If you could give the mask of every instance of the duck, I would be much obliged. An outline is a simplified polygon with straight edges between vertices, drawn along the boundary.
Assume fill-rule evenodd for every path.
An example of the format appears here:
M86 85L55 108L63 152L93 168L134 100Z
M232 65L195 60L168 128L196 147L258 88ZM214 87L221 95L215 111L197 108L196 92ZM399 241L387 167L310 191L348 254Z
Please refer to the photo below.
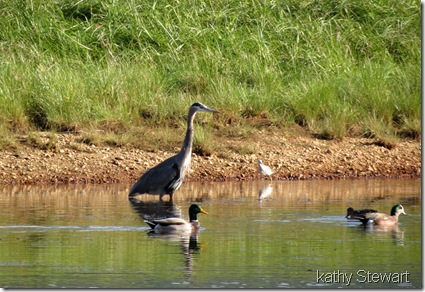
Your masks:
M258 162L258 168L261 174L269 176L270 180L271 181L272 181L272 177L270 176L275 172L268 166L263 164L262 162L263 161L259 159Z
M199 230L200 226L201 226L198 220L197 215L200 213L207 214L209 213L196 204L192 204L189 208L189 222L181 218L177 218L177 217L161 219L149 220L143 220L151 227L151 231L153 231L160 234L186 232L190 232L194 231Z
M356 210L348 208L347 210L347 214L346 218L353 219L357 219L361 221L365 226L369 220L373 220L373 225L386 226L392 226L397 224L400 213L406 215L404 208L401 204L398 204L393 206L391 210L390 215L384 213L380 213L375 210L370 209Z
M399 214L407 215L405 211L403 206L400 204L398 204L392 207L390 215L379 213L378 214L373 220L375 225L384 226L392 226L397 224L399 219Z
M373 209L363 209L355 210L354 208L350 207L348 208L347 209L347 214L345 217L345 218L350 219L356 219L360 220L365 226L368 223L369 219L370 218L366 218L366 214L372 215L370 214L378 213L378 211Z

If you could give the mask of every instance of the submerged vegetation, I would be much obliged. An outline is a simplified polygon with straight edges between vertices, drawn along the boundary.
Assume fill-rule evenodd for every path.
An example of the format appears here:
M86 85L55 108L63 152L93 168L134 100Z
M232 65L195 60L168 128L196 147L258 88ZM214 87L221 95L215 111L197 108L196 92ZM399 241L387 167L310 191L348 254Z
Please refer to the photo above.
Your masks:
M201 101L221 112L196 135L195 142L201 147L214 135L245 135L255 128L272 126L282 130L297 124L318 137L333 139L349 136L376 137L380 139L417 138L421 136L421 73L420 64L421 30L420 2L416 1L337 1L333 0L315 1L141 1L58 0L54 1L25 0L21 1L1 1L0 6L0 50L1 54L0 87L0 148L14 143L13 135L34 131L76 131L87 133L85 140L114 145L130 144L137 147L152 147L164 140L180 143L188 108L193 101Z

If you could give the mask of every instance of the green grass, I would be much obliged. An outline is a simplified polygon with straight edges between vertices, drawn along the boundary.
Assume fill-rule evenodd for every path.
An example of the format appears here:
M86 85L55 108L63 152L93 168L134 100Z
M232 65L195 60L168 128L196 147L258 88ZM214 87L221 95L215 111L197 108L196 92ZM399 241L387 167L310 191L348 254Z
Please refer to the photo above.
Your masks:
M211 1L79 1L61 0L55 1L24 0L20 1L1 1L0 6L0 51L2 55L0 75L0 129L3 134L0 148L11 141L10 136L35 130L54 131L108 131L105 140L114 145L132 145L145 148L139 137L151 129L184 128L187 109L192 102L199 101L220 110L222 114L214 118L215 129L225 129L231 136L238 132L228 127L242 127L244 133L251 132L247 128L264 127L271 124L282 128L298 123L315 135L331 138L350 136L418 138L421 134L421 58L420 3L416 1ZM210 136L203 134L195 140L202 146ZM162 139L152 134L142 139ZM170 132L182 135L184 129ZM268 122L255 124L261 118ZM212 117L202 117L201 122Z

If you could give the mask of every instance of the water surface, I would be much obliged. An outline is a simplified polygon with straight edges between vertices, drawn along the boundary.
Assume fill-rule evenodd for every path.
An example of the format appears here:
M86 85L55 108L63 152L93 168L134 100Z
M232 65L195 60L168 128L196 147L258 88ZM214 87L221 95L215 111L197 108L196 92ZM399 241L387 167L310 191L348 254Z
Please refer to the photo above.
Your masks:
M0 190L0 287L13 288L207 288L312 288L317 287L338 288L422 288L421 253L421 180L411 180L299 181L261 181L237 183L184 183L175 195L174 202L160 202L156 196L145 195L129 201L127 195L130 185L51 186L45 187L5 187ZM199 214L202 227L197 238L152 236L142 218L177 216L187 217L187 209L192 202L198 202L210 215ZM348 221L344 218L347 207L377 209L388 214L395 203L402 203L408 215L401 217L399 225L391 229L364 228L357 222Z

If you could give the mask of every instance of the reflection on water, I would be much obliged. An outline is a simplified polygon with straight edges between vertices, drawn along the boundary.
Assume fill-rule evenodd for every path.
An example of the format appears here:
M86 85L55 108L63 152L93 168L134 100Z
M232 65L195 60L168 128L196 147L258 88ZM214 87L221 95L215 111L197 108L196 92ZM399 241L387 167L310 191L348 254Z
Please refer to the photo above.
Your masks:
M170 201L156 200L158 201L146 201L140 200L134 197L128 197L129 201L132 207L139 215L141 219L145 220L160 219L172 217L176 217L181 218L181 208L177 205Z
M148 236L154 238L171 241L181 245L181 249L183 254L186 268L186 280L190 280L192 275L193 258L193 254L200 252L200 245L198 245L198 240L200 232L199 228L188 232L176 232L158 233L153 230L149 230ZM161 200L153 201L144 201L137 199L134 197L129 197L128 199L132 207L140 217L142 221L149 220L169 218L182 218L181 213L181 207L171 201L165 201Z
M214 183L185 183L175 195L172 202L162 201L156 196L143 195L128 200L128 185L21 187L5 187L1 189L0 204L0 286L12 288L85 288L91 287L114 288L295 288L321 287L334 288L347 286L341 282L324 283L317 279L317 273L338 271L355 274L348 288L398 288L407 287L420 288L422 282L421 259L421 193L420 180L360 180L356 181L293 181ZM200 203L210 214L199 218L203 227L198 233L187 236L161 236L152 233L143 220L173 217L188 218L186 213L191 203ZM345 218L347 207L389 210L396 203L402 203L409 215L400 217L398 226L383 228L371 225L365 226ZM375 273L409 273L408 282L362 282L354 277L359 270Z
M381 238L385 239L392 238L394 244L399 245L404 245L404 230L400 228L400 226L399 225L389 226L382 226L370 224L366 225L360 225L359 228L360 234L364 233L364 234L372 236L374 236L377 238Z
M259 189L258 201L259 199L260 201L269 197L273 190L273 188L271 184L264 186Z
M162 234L156 233L153 231L149 231L148 236L160 240L167 240L175 243L180 245L185 265L185 280L191 280L194 259L194 255L199 254L201 247L201 243L198 242L199 236L199 230L198 230L188 234L186 233L180 233Z

